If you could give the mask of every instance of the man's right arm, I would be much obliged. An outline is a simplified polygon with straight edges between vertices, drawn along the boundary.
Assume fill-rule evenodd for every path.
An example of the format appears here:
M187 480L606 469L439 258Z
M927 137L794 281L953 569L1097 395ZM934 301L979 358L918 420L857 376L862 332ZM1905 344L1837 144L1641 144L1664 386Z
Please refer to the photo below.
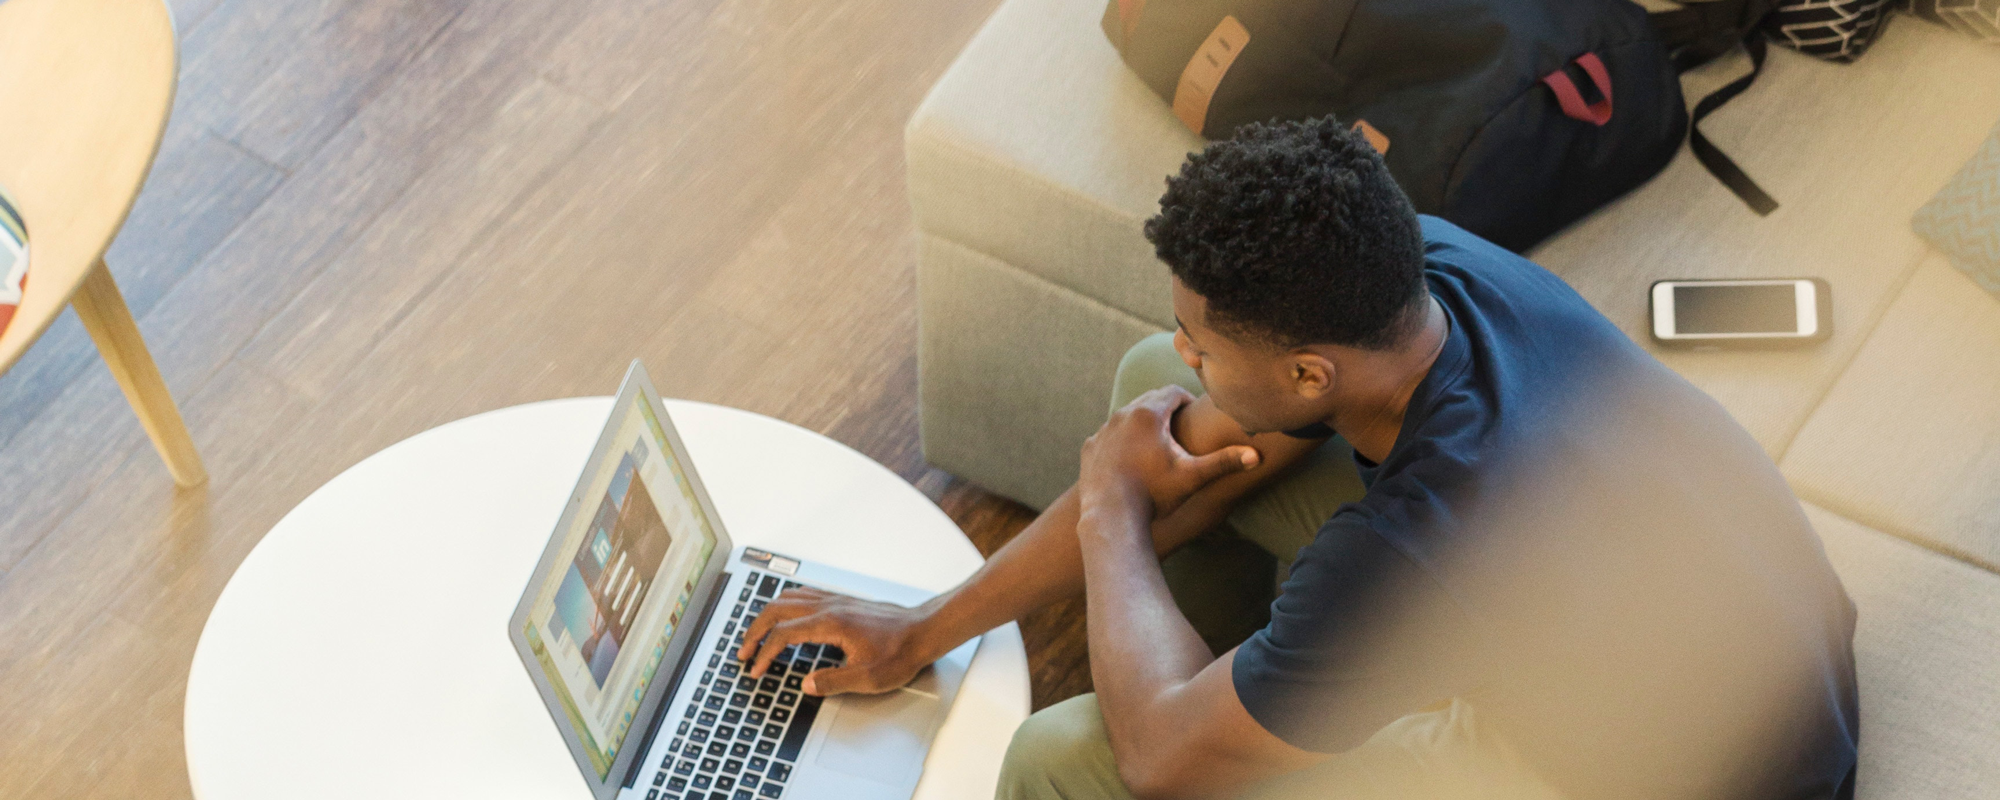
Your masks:
M914 609L905 609L804 590L790 592L770 604L750 628L738 657L754 661L750 673L758 676L782 647L797 642L832 643L846 651L848 666L814 674L811 688L818 694L885 691L904 684L924 666L974 636L1052 603L1083 592L1082 554L1075 534L1080 508L1073 486L961 585ZM1174 420L1174 437L1190 454L1199 456L1234 445L1250 445L1262 456L1255 467L1214 480L1151 526L1156 551L1164 555L1221 522L1240 499L1280 475L1322 443L1274 433L1251 436L1204 397L1184 407Z

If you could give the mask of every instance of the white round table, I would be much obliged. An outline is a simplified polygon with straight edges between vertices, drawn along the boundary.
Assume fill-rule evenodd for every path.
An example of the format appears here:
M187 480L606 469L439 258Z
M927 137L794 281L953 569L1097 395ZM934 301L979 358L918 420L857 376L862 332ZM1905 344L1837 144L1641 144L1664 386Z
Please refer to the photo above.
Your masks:
M185 741L193 793L204 800L287 798L589 798L577 768L506 635L507 623L610 410L611 398L582 398L521 405L451 422L388 447L327 482L284 517L241 564L212 610L194 656L185 700ZM733 540L941 592L958 583L982 562L974 547L936 506L887 469L829 438L768 417L713 405L666 401ZM1016 626L989 631L930 755L917 798L991 798L1005 745L1030 708L1026 654Z

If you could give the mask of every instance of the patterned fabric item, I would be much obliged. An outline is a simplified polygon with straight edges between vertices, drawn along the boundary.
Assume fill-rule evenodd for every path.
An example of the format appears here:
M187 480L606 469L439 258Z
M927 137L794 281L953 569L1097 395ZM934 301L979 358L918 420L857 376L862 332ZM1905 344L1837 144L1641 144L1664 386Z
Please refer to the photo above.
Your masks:
M1912 221L1916 232L1944 251L1956 266L1984 288L2000 297L2000 126L1996 126L1979 151L1944 188L1918 211Z
M1902 0L1901 6L1914 15L1990 43L2000 44L2000 0Z
M1860 57L1887 25L1891 0L1779 0L1762 24L1767 34L1778 43L1805 53L1836 62L1850 62Z
M24 223L4 189L0 189L0 332L4 332L21 300L28 266L27 251L27 240Z

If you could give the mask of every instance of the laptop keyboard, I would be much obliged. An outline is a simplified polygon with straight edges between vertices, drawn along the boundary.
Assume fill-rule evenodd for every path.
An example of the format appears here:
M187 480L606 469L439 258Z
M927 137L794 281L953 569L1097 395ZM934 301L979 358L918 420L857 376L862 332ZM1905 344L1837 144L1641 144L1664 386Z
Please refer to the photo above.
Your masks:
M704 654L697 653L689 671L705 663L692 698L675 722L667 753L646 794L646 800L776 800L783 797L794 766L824 699L805 695L801 688L803 677L815 669L840 665L845 655L832 645L803 644L785 648L774 660L763 678L752 680L743 672L748 665L734 658L749 622L781 591L801 585L770 574L753 571L729 609L729 616Z

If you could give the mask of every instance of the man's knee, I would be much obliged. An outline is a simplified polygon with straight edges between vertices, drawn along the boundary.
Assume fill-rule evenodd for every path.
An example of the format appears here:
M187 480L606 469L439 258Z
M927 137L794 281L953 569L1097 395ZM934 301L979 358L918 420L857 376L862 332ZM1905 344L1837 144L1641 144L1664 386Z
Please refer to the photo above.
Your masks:
M1173 346L1173 332L1162 332L1145 337L1129 349L1122 357L1115 375L1110 408L1115 411L1145 392L1171 384L1179 385L1197 395L1204 393L1199 378L1184 362Z
M1031 715L1016 731L1003 760L996 800L1048 800L1092 797L1129 798L1118 775L1095 695L1080 695Z

